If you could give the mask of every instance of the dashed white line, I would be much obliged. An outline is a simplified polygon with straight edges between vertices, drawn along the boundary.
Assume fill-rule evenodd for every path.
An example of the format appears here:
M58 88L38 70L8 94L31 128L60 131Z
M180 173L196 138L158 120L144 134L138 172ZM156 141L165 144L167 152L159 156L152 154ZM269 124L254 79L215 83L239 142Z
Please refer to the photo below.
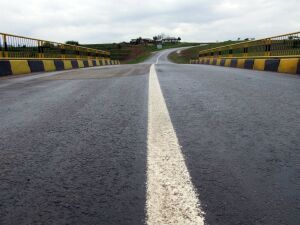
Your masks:
M155 69L153 64L150 69L149 86L148 125L148 145L147 168L147 201L146 205L147 213L147 224L150 225L180 225L187 225L191 224L196 225L204 225L204 220L203 214L200 209L200 204L198 197L191 181L190 175L186 166L184 158L175 132L168 111L160 86Z

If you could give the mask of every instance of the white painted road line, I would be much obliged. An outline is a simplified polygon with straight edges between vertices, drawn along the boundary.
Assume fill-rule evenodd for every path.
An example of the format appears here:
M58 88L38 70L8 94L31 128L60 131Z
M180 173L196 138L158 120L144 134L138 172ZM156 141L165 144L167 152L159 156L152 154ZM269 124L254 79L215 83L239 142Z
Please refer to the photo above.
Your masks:
M150 69L149 86L148 125L148 145L147 168L147 201L146 205L147 211L147 225L167 225L171 224L190 225L188 224L199 225L203 225L204 221L203 214L200 209L200 204L189 173L175 132L168 111L160 86L155 69L153 64Z
M159 60L162 55L161 53L157 58L156 63L157 65L159 61Z

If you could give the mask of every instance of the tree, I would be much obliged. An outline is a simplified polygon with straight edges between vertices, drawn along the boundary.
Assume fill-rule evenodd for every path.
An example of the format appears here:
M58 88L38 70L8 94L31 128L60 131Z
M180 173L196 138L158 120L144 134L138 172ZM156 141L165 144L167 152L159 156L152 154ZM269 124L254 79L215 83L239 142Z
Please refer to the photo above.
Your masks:
M182 41L181 40L180 36L179 38L178 36L178 42Z
M66 41L65 44L72 45L80 46L78 45L80 45L78 41L74 41L72 40L70 41Z
M165 37L166 39L166 35L163 33L158 35L157 34L157 39L160 40L164 39Z
M137 38L137 44L142 44L143 42L143 41L142 37L138 37L140 38Z

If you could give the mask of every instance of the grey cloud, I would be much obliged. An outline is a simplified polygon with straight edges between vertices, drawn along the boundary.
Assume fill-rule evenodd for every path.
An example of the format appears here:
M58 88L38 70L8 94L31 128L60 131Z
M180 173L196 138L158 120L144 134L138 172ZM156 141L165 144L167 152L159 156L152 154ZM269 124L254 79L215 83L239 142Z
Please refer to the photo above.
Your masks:
M216 0L212 1L206 0L154 0L150 1L126 0L84 0L23 0L0 0L2 21L0 31L4 32L30 36L57 41L76 40L85 43L117 42L140 36L146 36L150 37L161 32L176 36L180 36L186 41L209 41L233 39L239 37L261 37L299 30L300 25L298 5L298 0L249 0Z

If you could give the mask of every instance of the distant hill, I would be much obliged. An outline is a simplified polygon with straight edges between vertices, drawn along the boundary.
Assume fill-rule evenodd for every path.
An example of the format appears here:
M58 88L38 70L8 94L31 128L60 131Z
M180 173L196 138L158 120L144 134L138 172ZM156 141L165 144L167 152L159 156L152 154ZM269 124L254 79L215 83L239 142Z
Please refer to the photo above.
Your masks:
M126 43L114 44L116 43L110 44L91 44L83 45L81 46L103 50L110 51L111 53L111 58L114 60L120 60L122 64L123 63L137 63L142 62L148 58L149 57L150 57L152 52L160 51L166 49L182 47L193 46L199 45L199 43L186 43L182 42L184 43L180 43L172 44L173 43L164 44L162 49L157 49L156 45L131 45Z

